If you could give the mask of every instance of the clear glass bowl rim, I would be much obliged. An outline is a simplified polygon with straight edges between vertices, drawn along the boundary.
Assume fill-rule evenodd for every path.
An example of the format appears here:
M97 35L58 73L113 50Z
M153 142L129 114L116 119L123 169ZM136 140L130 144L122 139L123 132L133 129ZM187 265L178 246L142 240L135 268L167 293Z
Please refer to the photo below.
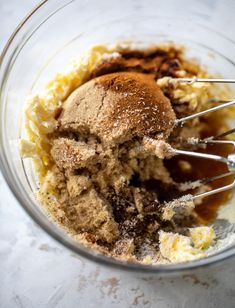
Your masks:
M122 262L88 250L80 248L76 245L73 239L68 236L65 239L65 237L58 227L53 226L43 214L32 207L28 198L27 200L27 195L23 195L19 185L10 167L9 168L10 162L7 155L4 143L4 122L2 116L2 98L0 104L0 110L1 114L0 121L1 128L0 137L0 143L1 147L0 156L0 165L1 171L6 182L19 203L32 219L48 234L58 242L75 253L87 259L107 266L139 273L159 274L168 275L184 272L189 272L193 270L214 265L235 255L235 247L232 247L218 254L210 256L206 258L184 263L164 265L143 265L126 262ZM16 39L18 32L23 31L26 23L33 18L35 13L43 7L50 0L44 0L37 5L20 23L10 37L3 50L0 56L0 73L1 73L3 64L7 56L12 56L14 52L7 55L12 44ZM4 74L3 76L2 83L4 82ZM223 36L224 39L231 40ZM0 90L2 87L1 83L0 85Z

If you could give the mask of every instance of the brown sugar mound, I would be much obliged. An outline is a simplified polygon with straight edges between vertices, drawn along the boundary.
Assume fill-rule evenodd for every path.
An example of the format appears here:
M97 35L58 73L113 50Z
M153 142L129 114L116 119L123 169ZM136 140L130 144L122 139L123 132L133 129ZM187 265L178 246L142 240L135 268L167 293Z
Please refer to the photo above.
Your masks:
M57 179L61 178L59 200L66 215L67 226L77 234L84 232L91 235L93 240L108 244L113 243L119 238L125 237L143 228L143 232L154 220L151 215L155 215L159 221L159 204L156 193L150 193L143 187L138 194L137 199L136 190L130 183L135 176L141 180L148 180L152 178L171 184L171 179L163 164L159 159L167 155L168 151L166 140L172 130L175 119L175 115L170 102L164 95L156 83L152 75L130 72L121 72L102 76L89 81L74 91L63 104L63 109L58 119L58 128L54 135L52 145L51 154L57 169ZM152 137L157 141L159 146L151 144ZM150 209L143 201L149 199ZM155 238L156 229L151 236Z
M122 72L105 75L96 78L88 82L74 91L64 104L63 111L59 120L59 124L60 130L65 131L72 130L84 135L92 134L99 137L103 141L110 143L114 142L119 143L129 140L136 136L140 137L147 136L156 136L160 134L165 137L169 135L173 127L175 115L170 102L164 95L154 80L152 76L140 73L126 72Z

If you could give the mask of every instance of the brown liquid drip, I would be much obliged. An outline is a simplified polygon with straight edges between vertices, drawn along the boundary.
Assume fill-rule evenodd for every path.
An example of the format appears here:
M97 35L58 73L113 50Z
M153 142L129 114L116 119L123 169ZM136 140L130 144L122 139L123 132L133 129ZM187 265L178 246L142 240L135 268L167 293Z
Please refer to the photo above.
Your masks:
M186 156L176 156L171 159L164 162L176 182L182 182L210 177L221 174L229 171L225 164L210 160ZM200 205L197 205L195 210L199 217L199 223L210 223L216 218L219 207L227 203L231 199L232 195L231 190L221 192L211 196L205 197ZM204 129L201 134L201 138L219 135L219 129L224 126L226 132L226 126L225 117L222 116L217 112L200 121L206 124ZM231 145L217 145L208 146L205 150L199 148L197 152L202 152L214 154L227 157L231 153L232 149ZM234 177L230 176L212 182L210 183L211 189L213 189L230 184ZM193 167L190 170L182 171L179 162L183 160L187 162Z

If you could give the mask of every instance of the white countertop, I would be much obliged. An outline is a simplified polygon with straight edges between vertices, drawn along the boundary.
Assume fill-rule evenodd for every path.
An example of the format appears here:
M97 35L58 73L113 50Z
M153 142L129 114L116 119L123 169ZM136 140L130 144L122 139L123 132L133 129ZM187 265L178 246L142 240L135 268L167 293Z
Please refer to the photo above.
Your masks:
M162 278L158 276L135 274L110 269L96 264L75 255L52 239L31 220L12 195L3 178L0 176L0 303L0 307L7 308L15 308L66 307L105 307L147 307L206 307L231 308L235 307L235 258L218 265L209 269L202 269L190 274L184 274L176 277ZM38 1L34 0L0 0L0 49L2 49L8 37L20 20Z

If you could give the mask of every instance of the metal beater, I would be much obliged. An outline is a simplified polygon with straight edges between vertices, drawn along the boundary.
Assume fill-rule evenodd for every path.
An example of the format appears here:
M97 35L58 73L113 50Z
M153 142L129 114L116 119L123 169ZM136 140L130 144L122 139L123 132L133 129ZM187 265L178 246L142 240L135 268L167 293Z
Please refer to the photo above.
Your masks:
M213 136L202 140L193 140L193 145L198 145L202 144L206 145L211 144L231 144L234 148L234 152L226 157L224 157L217 155L203 153L185 150L173 149L173 155L183 155L192 156L200 158L213 160L216 161L221 162L227 165L229 172L224 173L216 176L204 179L197 181L197 187L221 178L223 178L235 174L235 142L228 140L222 140L220 139L235 132L235 128L217 136ZM197 118L230 106L235 105L235 100L225 101L214 99L211 101L214 102L221 103L217 106L197 113L186 117L175 120L175 126L182 125L187 121ZM191 84L197 82L222 83L235 83L235 79L208 79L193 77L195 78L169 78L169 82L173 82L186 83ZM235 187L235 178L232 183L212 190L192 196L190 200L194 200L198 198L202 198L211 195L227 190L231 189ZM194 182L191 182L193 188Z

